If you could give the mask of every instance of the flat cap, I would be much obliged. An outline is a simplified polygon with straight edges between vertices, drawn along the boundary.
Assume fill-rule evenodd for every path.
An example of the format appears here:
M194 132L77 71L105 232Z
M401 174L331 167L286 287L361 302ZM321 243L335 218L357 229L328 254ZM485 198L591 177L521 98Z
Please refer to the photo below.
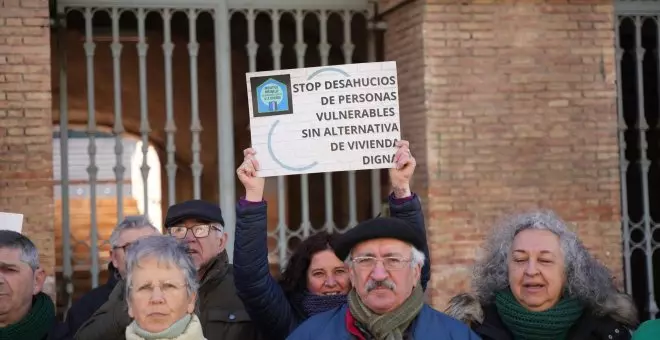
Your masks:
M193 219L201 221L219 223L224 227L224 220L222 216L222 212L220 208L217 204L201 200L190 200L175 204L169 207L165 220L165 227L168 228L187 219Z
M381 238L390 238L397 239L410 244L421 251L425 246L423 236L412 225L401 219L389 217L376 217L362 222L338 237L331 245L337 257L342 261L347 258L353 248L358 244L365 241Z

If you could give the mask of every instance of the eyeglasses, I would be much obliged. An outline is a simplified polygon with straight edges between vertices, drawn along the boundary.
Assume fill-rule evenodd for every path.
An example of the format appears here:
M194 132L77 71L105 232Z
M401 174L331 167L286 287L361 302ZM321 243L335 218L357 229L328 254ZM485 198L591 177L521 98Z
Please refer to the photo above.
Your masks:
M188 231L191 230L195 238L204 238L209 236L211 228L220 231L223 229L214 224L198 224L200 225L195 225L189 228L182 225L170 227L168 230L168 234L178 239L184 239L187 235Z
M374 257L368 256L361 257L352 258L352 262L357 265L360 269L373 270L378 262L382 262L385 269L388 270L399 270L405 267L412 260L399 257L387 257L380 259Z
M129 242L121 246L113 246L112 249L121 249L125 251L123 252L126 252L128 247L132 245L133 243L131 242Z
M148 283L137 285L131 285L131 290L135 289L132 294L138 298L148 299L152 297L154 292L157 287L164 296L172 296L180 293L187 287L187 283L182 283L170 282L166 281L159 284Z

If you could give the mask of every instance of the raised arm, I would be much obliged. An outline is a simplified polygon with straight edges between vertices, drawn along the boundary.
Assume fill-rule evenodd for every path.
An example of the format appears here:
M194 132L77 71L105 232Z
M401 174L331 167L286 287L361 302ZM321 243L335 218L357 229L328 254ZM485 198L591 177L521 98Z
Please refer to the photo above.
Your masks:
M424 249L419 249L424 253L426 258L421 273L421 279L422 288L426 290L427 285L430 280L430 260L428 243L426 235L425 222L420 200L417 195L411 192L410 182L416 167L416 161L410 151L408 141L403 140L398 143L399 148L395 156L395 167L389 170L389 175L392 188L392 192L388 198L391 217L399 218L406 221L416 228L425 241Z
M284 339L297 323L295 313L279 283L271 275L269 270L267 240L267 204L263 199L264 179L255 176L258 165L251 148L244 151L245 160L237 170L237 174L246 189L246 197L238 202L236 209L237 217L234 254L234 278L238 296L243 302L249 315L270 339Z

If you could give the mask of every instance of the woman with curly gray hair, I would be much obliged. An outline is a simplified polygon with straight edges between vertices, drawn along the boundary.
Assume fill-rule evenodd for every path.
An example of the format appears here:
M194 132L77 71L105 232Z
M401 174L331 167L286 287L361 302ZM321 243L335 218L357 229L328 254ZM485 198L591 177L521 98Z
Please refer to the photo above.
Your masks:
M637 312L632 300L626 295L618 292L609 270L595 259L563 221L552 212L542 211L514 216L494 231L487 242L485 256L475 265L473 283L476 295L462 294L452 299L446 312L467 323L485 340L592 340L631 339L630 330L637 325Z

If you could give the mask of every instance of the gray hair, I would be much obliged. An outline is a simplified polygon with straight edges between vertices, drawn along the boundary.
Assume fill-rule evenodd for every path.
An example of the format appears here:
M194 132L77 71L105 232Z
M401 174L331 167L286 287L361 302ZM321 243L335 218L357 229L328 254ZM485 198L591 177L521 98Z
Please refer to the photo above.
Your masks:
M186 244L166 235L155 235L139 239L135 243L128 247L126 261L127 274L126 283L126 296L130 297L132 286L132 280L133 270L139 266L141 260L148 258L154 258L160 263L164 263L176 266L183 271L188 294L190 295L197 291L198 287L196 268L188 252L188 248Z
M411 267L414 267L418 265L423 266L426 258L424 253L413 246L411 246ZM352 255L350 252L344 262L351 267L352 263Z
M558 236L565 263L566 282L565 287L569 295L575 297L595 309L602 309L609 295L618 293L610 271L590 254L574 232L570 230L566 223L552 211L539 211L516 215L506 220L493 230L491 236L486 243L484 257L477 262L474 269L472 284L479 299L483 302L490 302L496 293L509 287L508 270L508 262L514 237L522 231L530 229L537 230L547 230Z
M132 216L126 216L114 229L110 237L110 243L112 247L120 246L118 243L122 231L130 229L151 228L157 231L158 230L145 215L134 215Z
M39 260L39 253L34 243L27 237L17 232L9 230L0 230L0 248L6 248L21 250L20 261L28 264L33 271L38 269L40 265Z

